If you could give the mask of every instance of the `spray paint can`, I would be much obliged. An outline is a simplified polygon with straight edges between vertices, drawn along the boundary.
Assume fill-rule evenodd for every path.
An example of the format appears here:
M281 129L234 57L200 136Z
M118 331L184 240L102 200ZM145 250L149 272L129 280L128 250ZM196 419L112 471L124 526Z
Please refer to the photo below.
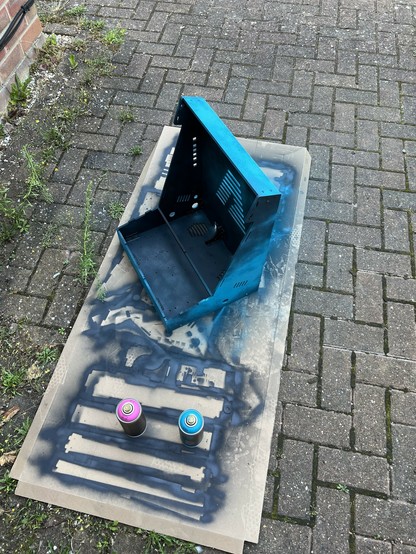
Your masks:
M116 416L126 434L133 437L137 437L144 433L146 426L146 419L140 403L134 399L128 398L120 401L117 406L116 411Z
M191 447L195 447L201 442L204 431L204 420L201 413L194 409L189 409L182 412L179 418L178 422L180 437L184 445Z

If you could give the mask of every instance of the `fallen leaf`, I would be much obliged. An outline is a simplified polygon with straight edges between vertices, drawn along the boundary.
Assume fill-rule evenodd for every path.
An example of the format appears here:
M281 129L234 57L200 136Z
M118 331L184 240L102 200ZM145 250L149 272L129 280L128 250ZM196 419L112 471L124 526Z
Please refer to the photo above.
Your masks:
M0 423L0 427L2 427L6 423L12 419L20 410L20 408L16 405L10 408L2 415L2 419Z
M17 450L13 451L11 451L6 453L1 456L0 457L0 467L2 467L6 465L14 463L15 460L17 456Z
M31 365L27 371L27 378L30 380L34 380L39 378L42 374L43 373L41 368L35 363Z

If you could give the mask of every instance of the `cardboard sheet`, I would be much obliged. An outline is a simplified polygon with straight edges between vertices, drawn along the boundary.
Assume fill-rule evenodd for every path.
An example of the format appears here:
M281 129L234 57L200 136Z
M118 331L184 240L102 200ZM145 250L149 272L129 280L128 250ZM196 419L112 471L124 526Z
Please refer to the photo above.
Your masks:
M258 542L259 531L271 440L304 210L310 163L306 149L252 140L240 141L282 193L281 205L259 291L226 307L222 311L175 330L171 335L167 335L115 236L99 271L99 279L105 290L105 300L99 298L94 284L80 312L11 474L18 482L16 494L170 535L237 554L242 552L244 541ZM179 131L172 127L165 127L127 206L122 223L156 206ZM125 434L115 416L116 405L124 397L134 397L142 403L148 427L141 437L133 439ZM177 421L182 410L193 407L205 417L205 434L200 446L191 450L180 443Z

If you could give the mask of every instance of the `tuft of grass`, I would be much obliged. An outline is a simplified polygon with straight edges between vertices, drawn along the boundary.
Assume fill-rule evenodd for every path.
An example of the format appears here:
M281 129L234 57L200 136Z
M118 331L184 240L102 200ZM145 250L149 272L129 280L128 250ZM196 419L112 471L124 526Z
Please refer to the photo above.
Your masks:
M81 29L88 31L92 34L92 35L97 37L102 30L103 30L105 26L105 22L102 20L91 20L86 18L82 18L79 23Z
M86 9L86 5L81 4L83 5L77 5L70 8L64 11L63 16L65 18L70 19L79 17L83 16L86 12L87 8Z
M30 200L40 198L49 203L52 202L53 198L43 179L43 168L41 164L37 162L31 152L28 150L27 145L24 145L22 149L22 154L28 168L28 176L26 180L27 189L25 194L23 197L23 201L30 205Z
M134 122L134 116L132 112L128 110L122 110L118 116L118 120L123 123L132 122Z
M38 362L45 363L43 364L51 363L57 360L59 355L59 353L57 349L46 346L38 353L36 357Z
M31 65L31 71L35 71L40 68L51 70L56 67L62 58L63 54L63 49L58 43L57 38L55 34L51 34L46 40L42 48L39 50L36 61Z
M9 396L15 396L24 383L26 376L26 369L22 368L13 369L1 368L0 380L2 389L5 394Z
M17 482L9 476L10 473L7 469L5 473L0 479L0 490L5 494L11 494L14 492Z
M347 494L349 493L349 489L346 485L339 483L341 484L337 484L336 489Z
M133 146L129 151L129 155L130 154L133 156L138 156L142 154L142 149L140 146L136 145L137 146Z
M80 280L85 286L96 274L96 265L93 254L94 248L91 229L92 217L93 181L90 181L87 186L85 197L84 219L82 231L81 244L80 271Z
M121 27L116 27L107 31L102 38L103 42L109 46L120 46L124 41L127 30Z
M26 107L31 95L29 86L31 81L31 77L30 76L26 79L22 81L16 73L15 78L15 82L11 85L10 96L7 110L9 115L13 115L15 111Z
M69 65L71 70L74 71L78 66L79 65L77 59L76 61L75 55L71 53L68 58Z
M12 239L17 234L26 232L29 227L29 223L25 213L26 206L22 203L16 203L9 197L9 189L6 187L0 187L0 216L2 214L0 230L0 243L2 243Z
M144 554L149 554L153 552L156 552L160 554L166 554L173 550L174 554L195 554L195 544L182 541L178 539L165 535L157 533L153 531L146 532L146 538Z
M124 212L124 206L120 201L116 201L111 203L110 203L107 210L109 214L112 219L119 220Z

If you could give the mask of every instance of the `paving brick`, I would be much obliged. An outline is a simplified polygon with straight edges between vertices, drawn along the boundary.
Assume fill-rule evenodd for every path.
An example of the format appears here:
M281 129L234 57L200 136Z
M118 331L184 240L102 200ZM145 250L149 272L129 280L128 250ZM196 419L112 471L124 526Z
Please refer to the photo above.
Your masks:
M367 120L363 120L359 119L357 122L356 138L357 140L357 148L363 150L369 150L378 151L380 146L379 141L379 127L378 123L373 121Z
M293 371L282 371L279 393L279 400L284 403L293 403L315 407L317 402L317 379L316 375L311 375L307 373L301 373Z
M416 302L416 279L405 279L394 277L386 277L387 289L387 298L395 300L399 300L412 302Z
M407 215L405 212L389 210L384 210L384 236L385 248L391 250L406 252L410 252L408 220Z
M329 223L329 241L333 243L342 243L356 246L357 247L371 247L376 248L381 247L381 233L379 229L353 225L347 225L335 223Z
M63 269L66 262L68 262L69 252L52 248L48 248L43 254L40 260L37 268L31 279L28 289L28 293L41 297L46 297L50 296L58 281L58 278Z
M352 75L356 75L356 64L357 56L356 52L352 51L338 50L337 73Z
M380 275L358 271L356 276L355 299L355 318L360 321L364 321L368 323L377 323L382 324L384 320L383 315L383 301L382 278Z
M290 354L288 357L288 368L311 373L316 373L318 369L320 345L321 322L320 318L306 315L294 314L293 319L293 323L291 333L291 343Z
M324 222L305 219L302 231L301 243L299 251L299 260L309 262L323 263L324 259L324 249L322 245L324 244L326 232L326 225Z
M377 68L373 66L360 65L358 69L358 84L359 88L365 90L369 90L378 91L378 79Z
M2 307L0 308L1 312L5 318L10 318L16 321L24 319L31 323L40 323L47 305L47 299L34 296L29 296L18 294L14 294L12 295L7 295L2 301Z
M313 218L334 221L346 222L349 223L353 221L353 207L351 204L332 202L319 199L308 199L305 208L305 216Z
M346 133L321 129L317 130L312 128L310 135L310 140L311 144L321 144L331 146L336 146L349 148L354 147L355 143L355 136L351 133Z
M282 111L267 109L265 113L265 120L263 129L262 136L267 139L282 140L283 136L286 117L286 114Z
M352 275L353 251L352 247L329 244L328 248L326 270L326 285L328 289L339 290L339 291L352 292L353 288Z
M325 180L329 181L329 167L330 151L327 146L319 146L313 145L309 147L309 152L312 158L311 165L310 174L310 178L315 179Z
M351 417L345 414L332 412L319 409L287 404L284 410L284 433L289 437L303 441L306 441L338 447L348 447L350 442Z
M328 191L329 185L327 181L324 181L311 179L309 180L307 196L309 198L315 198L324 200L328 200Z
M357 189L357 206L356 210L357 218L357 223L361 225L380 226L380 216L381 218L380 209L381 201L380 190L374 188L359 186Z
M395 356L404 357L412 360L416 360L416 340L415 313L414 306L392 302L387 302L387 309L388 333L389 354Z
M392 546L391 544L365 537L356 536L356 554L392 554Z
M359 324L349 321L325 319L324 344L330 346L365 352L382 353L384 350L384 333L382 328Z
M379 166L379 154L374 152L370 152L362 150L354 150L343 148L343 149L336 147L333 150L333 162L336 163L377 169Z
M390 387L398 389L416 391L416 362L390 357L369 355L365 354L357 353L356 364L356 373L357 381L378 385L386 388Z
M381 162L382 168L387 170L394 171L404 171L403 148L403 141L397 139L389 138L381 138Z
M268 554L272 552L276 554L309 554L310 550L311 535L311 531L309 527L280 521L275 521L267 519L263 519L260 529L259 545L255 544L246 543L244 549L244 554Z
M354 408L353 415L353 423L355 431L355 446L357 450L383 456L386 454L386 420L385 395L385 390L381 388L357 383L355 389L353 397Z
M393 390L391 393L391 418L393 422L416 426L416 394L409 392L405 392Z
M345 451L332 448L319 447L318 479L322 481L333 483L341 483L349 487L389 494L389 466L386 459L374 456L365 455L349 451Z
M329 317L337 317L352 318L353 305L352 304L352 296L330 292L300 288L296 288L295 305L295 309L300 312L304 312L312 314L323 315Z
M312 108L312 112L318 114L322 114L331 115L333 108L332 106L333 102L334 90L332 87L320 86L313 86Z
M331 187L331 199L336 201L347 202L353 202L354 198L354 168L349 166L332 164Z
M91 152L87 157L85 161L85 168L98 169L119 172L128 172L130 164L130 157L123 154L118 154L98 152Z
M374 187L386 187L390 189L396 189L398 190L405 189L406 186L404 173L398 173L374 170L358 167L356 174L356 184ZM385 191L389 193L392 191Z
M351 352L343 350L328 348L323 348L323 355L321 381L321 403L322 407L330 410L344 412L351 412L352 391L351 390Z
M410 193L406 192L391 190L386 190L383 195L384 203L385 207L390 208L411 210L416 212L416 193Z
M371 271L383 274L387 274L399 276L407 276L411 275L411 270L410 257L403 254L399 254L366 249L358 248L357 251L357 266L359 270Z
M376 106L378 102L378 96L376 92L372 92L355 89L347 89L337 88L336 93L336 102L344 102L358 104L366 104L372 106ZM358 111L358 117L360 117L360 108Z
M64 183L73 184L86 156L87 152L88 151L76 148L69 148L63 155L57 167L57 171L53 174L53 180L57 182Z
M299 262L296 266L295 284L299 285L312 286L320 288L323 286L323 266L317 265L307 264Z
M312 484L313 450L313 445L307 443L285 439L283 443L283 451L281 459L279 463L280 473L280 479L278 505L278 514L298 518L309 518L311 498Z
M331 120L330 116L317 114L303 113L291 113L289 107L288 111L290 112L289 117L289 125L300 126L322 129L329 129L331 125ZM305 111L310 110L307 108L305 103ZM292 98L289 102L292 103Z
M390 81L380 80L380 92L379 90L380 98L380 106L400 107L400 100L399 83L394 81Z
M349 495L336 490L318 487L317 493L316 506L317 515L315 527L313 533L313 552L316 554L322 554L332 552L337 552L337 554L349 554L349 536L350 518Z
M343 132L352 133L355 131L355 105L353 104L335 103L334 108L334 130Z
M356 500L356 531L361 534L372 536L377 536L382 539L408 543L416 544L416 528L414 524L416 516L416 506L400 502L396 502L389 500L383 500L367 496L357 495Z
M64 275L60 280L55 296L49 307L46 315L44 319L45 324L54 326L67 328L71 324L75 314L75 312L83 296L84 292L81 286L74 277Z

